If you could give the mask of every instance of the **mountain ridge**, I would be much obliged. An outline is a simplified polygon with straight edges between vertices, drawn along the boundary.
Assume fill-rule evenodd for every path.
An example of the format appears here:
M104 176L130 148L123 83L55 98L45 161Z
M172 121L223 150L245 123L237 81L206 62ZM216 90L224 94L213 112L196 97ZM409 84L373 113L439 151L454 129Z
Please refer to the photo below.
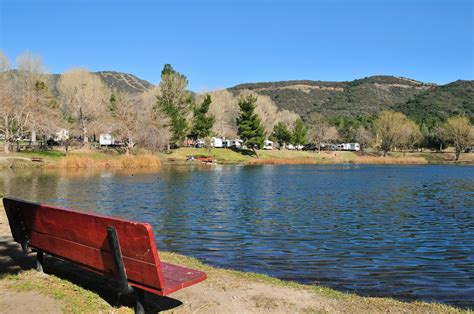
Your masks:
M474 120L474 80L459 80L441 85L423 82L404 77L384 75L376 75L349 81L294 80L269 82L243 83L226 89L236 95L245 90L249 90L261 95L269 96L281 110L287 109L297 113L307 122L311 114L320 113L330 117L373 117L381 111L388 109L403 112L420 123L429 121L429 125L444 120L450 116L464 114ZM92 73L99 76L109 88L118 90L132 94L138 94L151 88L153 84L132 74L114 71L100 71ZM61 74L53 74L53 92L57 93L57 84Z

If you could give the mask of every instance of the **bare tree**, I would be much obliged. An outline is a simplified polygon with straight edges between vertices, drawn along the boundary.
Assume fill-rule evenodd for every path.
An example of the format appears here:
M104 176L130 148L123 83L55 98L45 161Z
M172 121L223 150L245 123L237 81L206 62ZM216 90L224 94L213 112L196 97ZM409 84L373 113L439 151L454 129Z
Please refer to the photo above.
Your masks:
M28 121L30 114L28 108L22 103L17 101L14 96L13 74L10 70L10 62L6 55L0 50L0 114L1 118L0 125L0 131L4 136L4 149L5 153L9 153L11 144L18 138L24 135L27 129Z
M132 98L129 94L121 92L114 92L111 97L109 109L111 118L109 123L111 131L114 135L124 140L126 147L126 154L129 154L131 149L136 145L139 135L139 130L143 128L142 121L139 117L139 108L137 105L137 99Z
M452 117L447 120L443 127L443 137L448 141L455 145L455 161L459 160L460 155L463 150L468 146L474 144L474 132L473 127L470 123L469 119L464 116L460 116L456 117Z
M160 92L158 86L154 86L140 95L138 103L138 119L141 126L138 130L137 136L138 142L141 146L146 147L154 151L158 150L169 149L169 145L171 140L172 135L170 129L170 119L159 110L155 110L154 107L158 96Z
M38 131L44 136L48 136L57 129L58 121L57 109L58 105L49 88L50 83L40 56L34 55L29 52L27 52L17 57L17 61L18 69L14 72L13 81L15 88L17 101L23 105L29 112L27 124L29 128L31 141L36 143Z
M231 138L237 136L237 130L236 119L240 113L238 105L239 97L244 97L253 93L249 90L242 90L238 96L234 97L228 90L219 90L208 93L212 96L212 103L208 113L216 117L216 121L213 127L212 131L220 136ZM292 126L294 122L299 116L298 114L287 110L280 111L275 103L271 99L270 97L263 95L258 95L255 111L261 119L267 135L272 133L275 125L280 122L285 123L288 127Z
M65 72L61 77L58 86L62 111L66 118L73 121L78 124L80 130L81 138L84 143L88 142L88 136L90 131L100 129L100 125L101 119L104 115L106 104L110 98L110 92L100 78L84 69L78 68Z
M339 137L339 133L335 127L330 125L321 114L311 114L309 121L310 130L309 135L310 139L318 144L318 153L320 153L322 144L328 141L336 141Z
M355 139L360 145L362 149L362 150L368 147L373 140L373 134L363 126L359 126L355 131Z
M212 129L213 132L219 136L222 136L228 138L235 138L237 135L237 131L236 118L239 114L238 99L233 96L229 91L225 90L217 90L209 93L213 100L209 109L209 114L215 116L216 120Z

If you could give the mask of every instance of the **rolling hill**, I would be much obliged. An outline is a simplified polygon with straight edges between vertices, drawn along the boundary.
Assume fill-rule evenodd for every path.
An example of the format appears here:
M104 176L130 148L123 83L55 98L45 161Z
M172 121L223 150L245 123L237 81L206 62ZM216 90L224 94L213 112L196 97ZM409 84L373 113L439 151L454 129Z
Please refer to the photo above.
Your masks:
M228 89L236 94L240 91L247 89L259 94L268 96L281 108L292 110L298 113L305 121L312 112L322 113L328 116L342 116L346 117L359 116L372 116L385 109L391 109L403 112L420 122L427 117L431 119L444 119L448 116L459 114L474 115L474 81L458 81L444 85L437 85L394 76L373 76L352 81L340 82L312 81L290 81L242 84Z
M408 78L389 76L372 76L356 80L340 82L301 80L273 82L245 83L227 89L236 96L240 91L249 90L259 95L268 95L280 109L286 109L296 112L306 121L312 113L321 113L329 117L371 117L386 109L392 109L406 114L420 123L424 121L430 124L454 115L464 114L470 116L474 121L474 81L460 80L444 85L439 85L417 81ZM141 93L154 85L131 74L112 71L93 72L100 76L109 88L115 89L133 94ZM57 94L56 85L61 75L55 74L52 79L53 83L53 93Z

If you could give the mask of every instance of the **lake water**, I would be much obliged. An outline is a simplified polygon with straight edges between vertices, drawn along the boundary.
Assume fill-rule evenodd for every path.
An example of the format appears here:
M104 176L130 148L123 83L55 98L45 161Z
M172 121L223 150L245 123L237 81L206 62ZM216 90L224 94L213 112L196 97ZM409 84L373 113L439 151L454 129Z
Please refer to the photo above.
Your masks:
M251 271L308 284L317 283L344 291L354 291L362 295L389 296L407 300L416 299L441 302L464 307L474 307L474 166L368 166L346 165L264 166L190 166L165 168L153 173L113 172L90 172L84 171L63 173L45 170L0 171L0 191L6 195L102 213L150 223L154 230L158 248L196 257L209 264L246 271Z

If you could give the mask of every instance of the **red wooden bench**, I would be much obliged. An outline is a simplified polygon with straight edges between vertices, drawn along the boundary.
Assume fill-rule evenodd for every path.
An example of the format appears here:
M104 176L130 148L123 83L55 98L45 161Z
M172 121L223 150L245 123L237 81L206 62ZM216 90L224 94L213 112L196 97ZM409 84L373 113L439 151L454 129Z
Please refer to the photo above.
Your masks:
M37 252L37 267L39 271L43 271L43 252L51 255L77 264L82 267L102 275L118 279L119 294L136 293L137 299L136 312L144 312L144 291L163 296L168 295L182 288L201 282L207 278L206 273L160 261L156 247L151 226L148 224L45 205L5 197L3 201L14 240L20 243L25 253L33 251Z

